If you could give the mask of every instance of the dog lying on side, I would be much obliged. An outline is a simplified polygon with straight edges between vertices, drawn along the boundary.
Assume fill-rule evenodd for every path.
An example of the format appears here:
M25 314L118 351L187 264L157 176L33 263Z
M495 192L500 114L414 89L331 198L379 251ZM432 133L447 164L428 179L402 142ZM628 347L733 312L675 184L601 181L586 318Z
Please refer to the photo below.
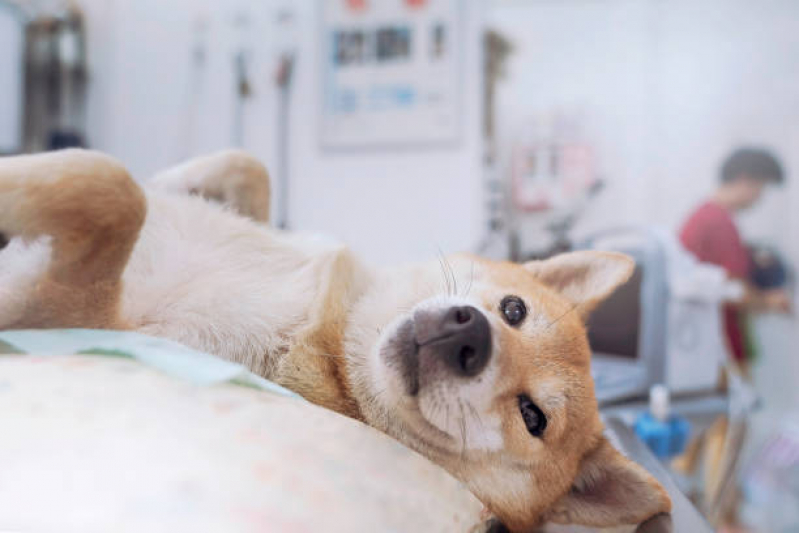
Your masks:
M64 151L40 155L0 158L0 231L5 237L0 257L0 329L66 327L131 330L175 340L242 364L317 403L378 428L437 463L461 480L512 531L527 532L548 521L603 526L638 523L671 509L667 493L645 470L619 454L604 437L590 373L590 353L583 323L589 312L632 274L633 262L624 255L601 252L577 252L523 265L491 261L463 254L440 261L382 270L368 269L344 248L327 246L310 237L273 230L200 198L160 190L184 191L231 202L252 218L268 218L268 176L263 166L241 152L229 152L191 162L162 175L145 193L112 158L88 151Z

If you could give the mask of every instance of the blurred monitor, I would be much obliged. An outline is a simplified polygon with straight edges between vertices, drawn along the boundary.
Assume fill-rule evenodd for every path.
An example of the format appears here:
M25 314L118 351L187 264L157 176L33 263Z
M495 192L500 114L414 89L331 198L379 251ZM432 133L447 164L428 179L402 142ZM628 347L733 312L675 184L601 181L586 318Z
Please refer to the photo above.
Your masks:
M640 328L641 314L641 290L643 278L643 268L637 264L631 279L620 287L591 314L588 324L589 340L593 352L613 355L634 360L639 357Z
M645 228L633 228L603 233L588 240L582 248L616 251L628 254L635 260L636 266L630 279L598 306L588 319L589 342L592 350L592 370L598 402L605 404L646 395L651 386L664 380L668 302L668 293L665 252L659 239Z

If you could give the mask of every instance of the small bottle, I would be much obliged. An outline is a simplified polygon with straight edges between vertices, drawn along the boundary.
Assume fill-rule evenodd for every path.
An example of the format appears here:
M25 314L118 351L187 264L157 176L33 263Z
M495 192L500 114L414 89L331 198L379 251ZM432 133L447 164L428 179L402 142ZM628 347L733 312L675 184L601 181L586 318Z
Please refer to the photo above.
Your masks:
M690 423L682 417L671 415L669 391L665 385L659 384L654 386L650 389L649 400L649 411L638 416L634 425L634 430L637 435L653 452L659 459L668 459L679 454L684 450L690 429Z

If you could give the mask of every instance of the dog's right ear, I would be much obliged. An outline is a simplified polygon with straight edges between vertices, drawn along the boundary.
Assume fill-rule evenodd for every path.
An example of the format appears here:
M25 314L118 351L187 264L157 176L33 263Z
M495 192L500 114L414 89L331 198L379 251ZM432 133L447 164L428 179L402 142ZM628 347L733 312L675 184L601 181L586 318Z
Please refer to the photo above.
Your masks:
M577 251L558 255L544 261L530 261L523 266L540 281L563 296L574 304L582 317L587 317L594 308L617 288L628 280L634 271L635 263L633 259L621 253L600 251Z
M603 436L597 446L583 458L578 474L569 492L556 503L548 517L549 521L568 524L577 524L598 527L613 527L638 524L671 510L671 501L667 493L657 480L639 465L624 456L609 443Z

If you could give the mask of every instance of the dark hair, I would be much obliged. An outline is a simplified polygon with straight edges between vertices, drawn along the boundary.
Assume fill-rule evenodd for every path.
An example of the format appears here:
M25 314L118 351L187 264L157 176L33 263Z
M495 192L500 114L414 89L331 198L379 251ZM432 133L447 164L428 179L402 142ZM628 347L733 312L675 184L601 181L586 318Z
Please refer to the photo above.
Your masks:
M781 184L784 180L783 168L777 158L767 150L757 148L743 147L735 150L725 160L721 168L720 178L723 183L730 183L742 177L759 180L776 184Z

